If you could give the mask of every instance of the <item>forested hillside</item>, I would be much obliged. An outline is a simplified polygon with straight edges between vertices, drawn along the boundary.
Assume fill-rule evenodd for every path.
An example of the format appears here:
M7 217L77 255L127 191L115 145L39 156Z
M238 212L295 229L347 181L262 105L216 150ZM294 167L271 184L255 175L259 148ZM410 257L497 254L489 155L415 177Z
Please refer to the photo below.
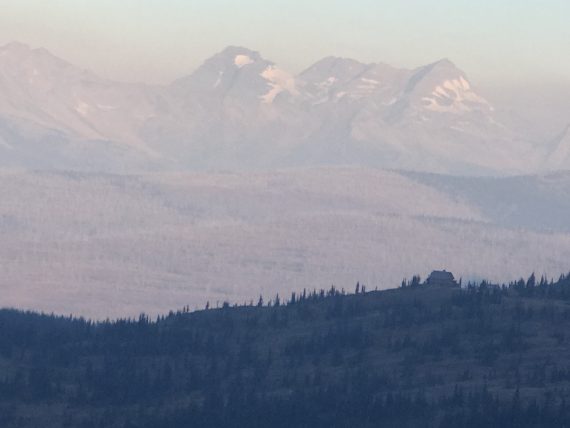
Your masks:
M1 268L0 294L3 306L39 311L81 315L95 319L137 317L141 311L156 316L179 306L183 302L194 310L205 306L206 302L242 302L259 295L287 295L305 287L338 286L352 289L356 279L378 289L392 288L404 278L419 273L425 276L432 268L444 266L466 280L486 279L501 283L532 274L567 272L570 248L570 174L493 179L424 175L360 168L338 167L245 173L154 174L134 176L64 172L0 172L0 264Z
M348 294L344 290L302 291L285 299L278 296L238 307L228 304L191 313L186 309L152 320L142 314L139 319L96 322L8 310L0 311L0 427L142 427L455 427L570 427L570 276L554 282L533 277L500 287L487 283L462 288L421 285L417 278L392 291L369 291L363 286Z

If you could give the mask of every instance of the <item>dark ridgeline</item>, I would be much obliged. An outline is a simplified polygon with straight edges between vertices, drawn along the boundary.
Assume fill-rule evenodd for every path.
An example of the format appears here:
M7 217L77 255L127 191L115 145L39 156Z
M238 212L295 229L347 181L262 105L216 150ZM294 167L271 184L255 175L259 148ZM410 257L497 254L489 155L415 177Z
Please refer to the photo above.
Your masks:
M570 355L567 337L570 326L570 277L562 277L555 283L533 277L500 287L484 282L476 287L427 286L417 276L397 290L369 292L358 284L355 295L334 289L293 294L288 301L277 298L246 306L212 309L191 313L185 310L152 321L142 314L139 319L100 323L7 310L0 311L0 428L52 427L167 428L188 427L312 427L570 427ZM436 273L428 283L442 276Z

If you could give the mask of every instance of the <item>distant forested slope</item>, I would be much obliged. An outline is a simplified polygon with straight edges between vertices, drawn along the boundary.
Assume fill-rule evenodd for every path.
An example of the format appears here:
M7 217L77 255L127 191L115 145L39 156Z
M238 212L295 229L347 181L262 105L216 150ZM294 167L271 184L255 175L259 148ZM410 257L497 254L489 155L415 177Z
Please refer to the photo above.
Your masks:
M0 311L0 427L54 427L379 427L570 427L570 277L563 276L556 283L533 277L501 287L486 283L464 289L422 285L416 279L397 290L370 292L359 286L355 295L340 290L304 291L284 299L278 296L239 307L227 305L191 313L186 309L152 320L142 314L138 319L94 323L81 319L65 318L8 310Z
M416 273L425 275L434 268L446 267L465 280L488 279L501 284L521 275L527 277L533 272L558 276L569 269L570 244L570 174L497 179L412 175L400 172L358 168L339 167L289 170L259 173L230 173L154 174L135 176L65 172L0 172L0 294L4 306L63 314L71 313L99 319L164 313L183 303L201 309L207 301L245 302L258 295L288 295L294 290L326 284L352 288L357 279L379 289L390 288Z

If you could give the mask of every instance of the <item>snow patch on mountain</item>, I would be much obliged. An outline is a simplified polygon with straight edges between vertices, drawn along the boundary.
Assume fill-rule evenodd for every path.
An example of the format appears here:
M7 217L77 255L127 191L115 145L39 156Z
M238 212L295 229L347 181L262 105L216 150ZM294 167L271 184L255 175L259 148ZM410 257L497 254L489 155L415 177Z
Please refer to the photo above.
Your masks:
M241 54L240 55L236 55L234 59L234 64L239 68L241 68L247 65L254 63L254 61L250 56Z
M213 86L215 88L216 88L221 84L223 75L224 75L224 71L219 71L217 80L215 82Z
M473 111L469 104L481 104L493 110L488 101L471 90L471 86L467 80L461 75L458 79L446 80L440 85L436 86L432 93L433 97L423 97L426 109L434 111L459 114L463 112L468 112Z
M260 75L269 82L271 89L265 94L260 97L264 104L271 104L280 93L287 92L293 95L298 95L299 93L296 87L296 82L294 77L288 73L272 65L266 67Z

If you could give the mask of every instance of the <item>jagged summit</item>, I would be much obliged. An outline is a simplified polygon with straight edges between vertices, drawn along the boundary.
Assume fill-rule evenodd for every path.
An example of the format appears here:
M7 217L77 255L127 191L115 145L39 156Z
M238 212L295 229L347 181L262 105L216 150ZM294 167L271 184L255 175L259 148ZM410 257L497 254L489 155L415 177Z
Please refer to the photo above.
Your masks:
M432 112L458 114L466 114L476 111L489 113L493 109L488 101L474 91L471 83L464 72L448 59L443 59L426 66L416 69L406 85L405 91L411 104L418 108Z
M313 76L317 75L328 74L332 75L353 74L366 67L366 65L354 59L337 57L333 56L329 56L317 62L299 74L301 78L310 79L314 78Z
M34 48L27 44L16 41L13 41L1 46L0 47L0 55L8 55L6 54L18 55L45 54L53 56L47 49L42 47Z
M263 59L259 53L242 47L234 46L230 46L208 59L195 71L189 75L174 82L172 86L178 89L193 90L202 92L226 92L235 82L240 76L260 74L266 67L274 64Z
M192 103L194 94L205 94L209 97L215 97L221 100L229 100L241 110L237 114L241 115L249 109L256 109L259 104L272 104L278 96L297 94L295 79L291 74L279 68L271 61L265 59L257 52L246 48L235 46L229 46L207 60L192 74L175 82L172 86L174 92L185 97L186 101ZM204 100L205 103L211 100Z
M22 61L37 60L35 61L47 60L61 64L72 65L63 59L58 57L45 48L42 47L34 48L26 44L18 42L12 42L0 47L0 65L4 64L11 59L15 61Z
M448 58L442 58L428 65L428 67L435 68L450 68L457 69L457 67L455 63Z
M259 52L242 46L235 46L231 45L233 46L228 46L213 57L221 56L226 57L234 57L240 55L248 56L254 60L258 60L262 59L262 58Z
M248 65L254 64L258 62L268 62L263 59L259 52L244 47L236 46L228 46L217 54L208 59L202 67L207 65L211 65L221 69L229 67L235 67L240 69Z

